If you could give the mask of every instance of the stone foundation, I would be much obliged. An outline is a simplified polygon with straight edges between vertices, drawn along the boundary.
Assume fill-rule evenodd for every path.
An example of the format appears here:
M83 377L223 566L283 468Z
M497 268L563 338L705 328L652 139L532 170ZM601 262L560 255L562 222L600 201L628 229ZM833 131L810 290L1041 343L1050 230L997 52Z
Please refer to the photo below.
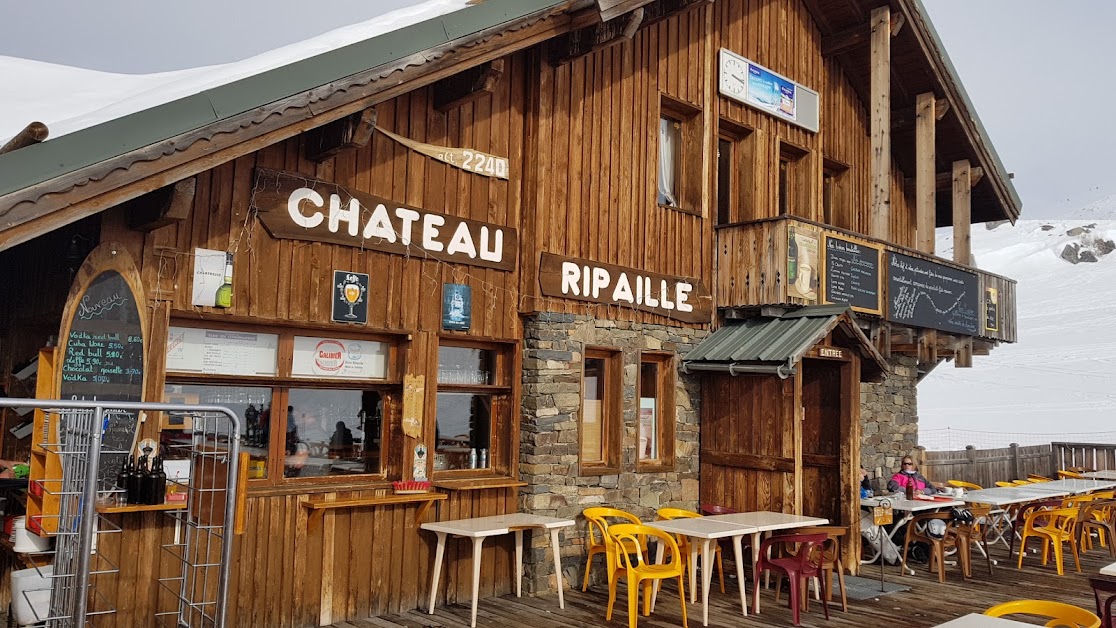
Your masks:
M872 478L884 477L884 481L896 472L902 456L914 454L918 442L917 389L917 358L894 355L890 361L892 370L880 384L861 383L861 462L868 470Z
M644 520L653 520L657 508L667 506L696 509L698 497L698 476L700 379L681 373L675 361L675 465L671 472L636 472L638 432L636 388L641 351L661 351L683 356L710 333L705 330L595 319L568 314L542 313L525 320L525 345L523 355L520 460L521 479L529 484L520 491L520 505L523 512L576 519L578 525L562 532L562 558L567 586L580 588L585 566L586 523L579 515L586 506L605 505L629 511ZM585 346L616 348L623 352L622 391L624 423L620 475L579 475L579 415L581 408L581 372ZM529 593L555 590L549 536L535 531L525 556L525 588ZM593 582L603 582L605 569L602 555L594 558Z

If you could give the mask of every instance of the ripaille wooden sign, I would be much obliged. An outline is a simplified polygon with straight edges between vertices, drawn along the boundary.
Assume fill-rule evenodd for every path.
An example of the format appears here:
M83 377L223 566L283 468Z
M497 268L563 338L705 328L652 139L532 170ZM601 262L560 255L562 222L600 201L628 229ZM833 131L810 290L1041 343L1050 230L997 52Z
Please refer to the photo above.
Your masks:
M510 271L515 269L518 244L516 231L509 227L472 220L408 206L332 183L286 172L257 168L252 205L265 228L275 238L317 241L443 261Z
M587 260L542 253L539 274L540 287L543 295L626 307L667 317L684 322L699 323L710 323L712 307L711 294L695 279L673 277Z

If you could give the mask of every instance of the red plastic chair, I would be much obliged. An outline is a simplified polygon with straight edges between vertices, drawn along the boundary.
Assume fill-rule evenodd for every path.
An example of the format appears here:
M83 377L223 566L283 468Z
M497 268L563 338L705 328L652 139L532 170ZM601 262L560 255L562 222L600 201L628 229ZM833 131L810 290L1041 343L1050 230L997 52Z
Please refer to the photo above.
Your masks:
M710 504L701 504L701 510L703 514L708 515L737 514L738 511L728 507Z
M1094 592L1098 616L1102 619L1101 628L1116 628L1116 616L1114 616L1113 606L1116 601L1116 580L1093 577L1089 580Z
M760 574L766 570L785 573L790 581L790 592L789 601L792 611L794 626L800 625L800 608L808 597L807 580L821 576L824 550L823 546L829 537L823 534L799 534L777 535L764 540L760 546L759 557L754 573L754 582L758 583ZM769 558L769 549L776 544L798 545L794 555L780 558ZM826 620L830 619L827 600L830 583L822 581L823 589L821 599ZM754 586L753 610L758 604L760 586Z

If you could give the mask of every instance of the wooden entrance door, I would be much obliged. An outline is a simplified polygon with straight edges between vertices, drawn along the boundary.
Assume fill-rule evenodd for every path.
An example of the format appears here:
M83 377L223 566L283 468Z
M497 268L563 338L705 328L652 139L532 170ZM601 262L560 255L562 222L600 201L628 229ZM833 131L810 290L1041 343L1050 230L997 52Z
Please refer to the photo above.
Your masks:
M803 514L828 518L832 522L847 525L841 514L841 495L846 483L843 479L840 451L846 433L842 429L842 411L847 404L843 403L842 370L847 368L847 363L827 360L804 359L802 363L802 410L803 414L802 435L802 496Z

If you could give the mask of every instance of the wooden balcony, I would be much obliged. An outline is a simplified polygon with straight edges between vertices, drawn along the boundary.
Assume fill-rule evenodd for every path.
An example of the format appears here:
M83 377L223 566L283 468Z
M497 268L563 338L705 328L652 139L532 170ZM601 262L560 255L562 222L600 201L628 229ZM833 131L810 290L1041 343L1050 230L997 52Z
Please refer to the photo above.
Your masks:
M971 355L984 355L998 343L1017 341L1016 284L1014 280L901 246L799 218L781 217L718 227L715 303L731 317L733 308L744 310L761 306L851 302L861 318L869 322L873 338L886 356L892 352L920 356L920 362L935 363L942 357L957 358L957 366L967 366ZM789 230L796 233L798 273L796 281L788 281Z

